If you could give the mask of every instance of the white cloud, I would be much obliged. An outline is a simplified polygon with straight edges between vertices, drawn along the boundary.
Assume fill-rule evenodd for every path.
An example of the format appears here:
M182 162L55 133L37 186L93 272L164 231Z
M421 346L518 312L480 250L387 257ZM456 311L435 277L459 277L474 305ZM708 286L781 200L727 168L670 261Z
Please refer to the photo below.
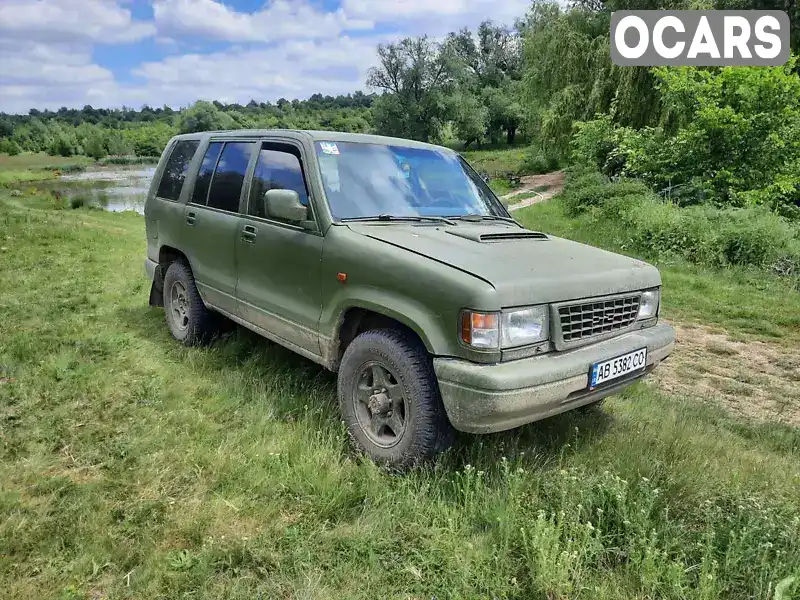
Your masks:
M87 45L73 46L59 43L50 44L33 41L3 39L0 43L0 110L25 111L32 107L75 105L82 102L85 97L115 85L113 72L94 64L91 57L91 47Z
M4 39L12 38L53 42L73 42L78 40L104 43L119 43L136 41L153 34L155 30L152 24L137 22L132 19L131 11L120 6L109 0L3 0L0 10L0 35Z
M341 9L334 12L320 12L304 0L274 0L259 11L251 13L238 12L232 8L214 0L156 0L153 4L155 22L162 35L198 36L237 43L250 42L267 42L284 39L311 38L329 38L338 36L341 32L349 30L369 29L375 24L367 18L349 19Z
M415 24L414 34L427 33L435 35L442 31L448 32L466 26L474 26L483 20L490 19L496 22L511 22L515 19L522 16L530 6L530 0L351 0L342 0L342 9L349 18L369 18L377 22L398 24Z
M27 112L29 108L57 108L61 106L138 106L142 104L184 106L199 99L246 103L251 99L303 98L317 92L332 95L363 89L367 70L376 62L376 45L426 33L436 38L465 26L473 27L486 18L509 23L528 9L528 0L342 0L341 9L324 13L319 0L270 0L255 12L240 12L216 0L153 0L153 22L135 21L128 0L0 0L0 111ZM136 46L116 50L113 45L136 41L152 36L164 57L139 64L119 79L110 70L95 63L92 57L99 43L106 52L136 52ZM229 44L223 51L203 52L206 43L223 41Z
M381 37L356 38L344 37L327 40L295 40L260 49L233 49L210 54L187 54L142 64L133 73L144 80L144 86L177 105L185 105L198 99L245 103L251 99L264 100L275 100L281 97L293 98L306 97L314 93L331 94L352 92L363 87L366 70L375 63L377 44L386 39Z

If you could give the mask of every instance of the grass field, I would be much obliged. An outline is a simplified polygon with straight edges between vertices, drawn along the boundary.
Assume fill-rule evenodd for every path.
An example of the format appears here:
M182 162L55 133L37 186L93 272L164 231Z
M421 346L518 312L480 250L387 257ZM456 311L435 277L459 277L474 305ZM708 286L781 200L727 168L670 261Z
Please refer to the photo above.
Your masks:
M44 154L23 154L12 156L0 154L0 185L47 179L57 176L59 172L65 172L85 169L93 162L90 158L83 156L67 157L51 156Z
M62 157L43 154L32 154L28 153L12 156L0 153L0 186L55 178L62 173L81 171L93 165L100 167L109 166L120 166L146 164L156 164L159 158L153 157L116 156L107 157L97 161L85 156Z
M335 407L335 378L313 364L244 331L236 331L207 348L183 349L169 337L161 311L147 307L148 289L142 268L145 246L143 219L135 214L53 208L53 200L35 196L14 197L0 189L0 590L14 599L140 598L445 599L791 599L800 595L800 429L786 425L740 419L714 405L643 383L587 413L568 414L510 432L482 437L465 436L435 464L403 476L387 474L351 453ZM800 339L798 298L777 281L742 272L715 273L677 264L663 265L667 319L710 323L734 336L790 347ZM520 213L531 227L583 237L553 202Z
M527 146L513 146L510 149L504 145L498 148L475 150L466 150L461 153L471 166L480 172L484 172L492 175L496 173L520 173L525 157Z
M504 175L508 174L518 174L522 172L523 163L525 159L526 146L516 146L509 148L503 145L498 148L462 151L461 153L474 169L481 173L490 175L489 185L496 194L503 195L515 189Z

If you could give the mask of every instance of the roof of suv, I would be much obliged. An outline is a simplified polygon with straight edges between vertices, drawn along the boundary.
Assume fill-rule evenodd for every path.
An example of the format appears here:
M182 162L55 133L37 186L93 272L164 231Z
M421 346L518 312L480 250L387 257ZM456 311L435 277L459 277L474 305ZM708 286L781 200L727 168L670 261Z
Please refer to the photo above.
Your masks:
M192 139L202 138L213 135L215 137L263 137L290 133L300 137L306 137L314 141L353 142L409 147L424 148L453 151L447 148L433 144L400 138L367 134L311 130L281 129L240 129L236 130L211 131L175 136L179 139L187 138Z

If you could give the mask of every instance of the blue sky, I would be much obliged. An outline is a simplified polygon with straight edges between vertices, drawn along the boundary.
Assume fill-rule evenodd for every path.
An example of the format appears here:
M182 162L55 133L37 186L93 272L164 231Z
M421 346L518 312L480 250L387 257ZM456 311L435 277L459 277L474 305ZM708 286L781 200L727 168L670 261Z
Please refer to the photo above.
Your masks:
M530 0L169 0L1 0L0 5L0 111L25 113L31 108L79 107L89 103L95 107L187 105L199 99L242 102L307 97L313 93L336 94L363 89L367 69L375 64L377 44L426 33L436 39L463 27L474 27L485 18L510 23L526 11Z

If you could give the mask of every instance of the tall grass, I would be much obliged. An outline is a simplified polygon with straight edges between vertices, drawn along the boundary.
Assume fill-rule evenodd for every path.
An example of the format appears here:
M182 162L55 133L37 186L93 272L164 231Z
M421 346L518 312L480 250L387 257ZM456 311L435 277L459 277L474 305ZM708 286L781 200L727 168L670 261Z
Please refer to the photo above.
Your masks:
M102 166L111 165L144 165L157 164L159 160L158 156L149 157L147 156L108 156L97 161L97 164Z
M49 156L45 154L33 154L27 153L13 156L4 155L0 154L0 185L5 185L33 181L38 181L55 178L61 173L84 171L91 161L85 157L72 157L66 158Z
M696 263L718 267L732 265L751 266L800 279L800 227L761 207L743 208L721 208L700 205L680 207L656 196L642 183L633 180L614 183L598 172L590 169L574 168L567 180L564 191L564 204L569 214L575 216L584 215L594 222L620 245L640 250L654 256L665 255L679 256Z

